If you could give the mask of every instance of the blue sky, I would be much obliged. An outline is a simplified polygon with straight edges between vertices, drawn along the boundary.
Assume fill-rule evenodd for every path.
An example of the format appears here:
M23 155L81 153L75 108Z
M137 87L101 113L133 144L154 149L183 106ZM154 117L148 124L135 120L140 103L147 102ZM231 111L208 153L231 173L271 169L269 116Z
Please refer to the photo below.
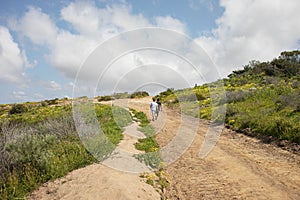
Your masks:
M186 0L150 0L146 1L138 0L127 1L123 0L107 1L103 0L77 1L58 0L54 1L30 0L0 0L0 88L1 94L0 103L8 103L32 101L37 101L54 98L72 97L78 71L93 50L104 42L125 32L146 27L157 27L175 31L188 37L205 51L218 70L218 75L214 78L225 77L233 70L240 68L251 60L266 61L278 56L281 51L299 49L300 33L300 27L298 22L300 1L296 0ZM109 83L97 86L89 85L89 79L82 79L76 95L85 95L87 90L97 91L95 95L126 91L133 91L137 88L148 88L153 94L169 87L182 88L196 83L200 84L206 81L195 78L186 63L173 56L160 53L143 51L129 54L118 60L106 76ZM158 38L163 42L173 44L172 35L163 34ZM141 74L148 74L153 85L143 83L146 79ZM143 67L139 69L130 67L138 64ZM113 86L117 83L122 84L119 88ZM91 69L87 74L96 72ZM155 70L160 69L159 76ZM184 80L181 85L180 77Z

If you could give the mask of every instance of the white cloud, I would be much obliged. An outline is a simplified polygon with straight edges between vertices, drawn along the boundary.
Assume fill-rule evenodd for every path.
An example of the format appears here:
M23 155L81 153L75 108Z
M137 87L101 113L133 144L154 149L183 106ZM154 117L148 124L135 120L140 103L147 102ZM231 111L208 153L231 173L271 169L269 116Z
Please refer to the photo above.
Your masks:
M216 2L213 0L188 0L189 7L195 10L198 10L200 6L204 6L208 8L211 11L213 11L215 6L214 3Z
M155 16L156 25L159 27L168 29L180 32L181 33L187 33L187 29L184 23L183 23L179 20L171 17L169 16L164 17L160 16L156 17Z
M52 51L48 58L51 64L64 73L67 77L74 78L79 67L91 52L103 41L125 31L152 26L157 26L175 30L179 32L186 32L186 28L184 24L178 20L169 16L163 17L155 17L155 23L153 24L141 14L133 14L130 6L126 4L114 5L103 8L97 8L92 2L75 2L70 4L61 10L62 19L68 22L76 30L76 34L61 29L54 44L52 44ZM165 39L163 36L157 40L162 42L167 41L169 36L165 35ZM113 48L122 48L122 45L128 45L126 42L124 43L119 43ZM95 71L88 72L93 75ZM135 42L131 40L128 43ZM98 66L102 68L106 66Z
M125 31L139 27L149 26L148 21L141 15L135 15L131 14L131 8L126 5L114 5L110 7L99 9L89 2L75 2L70 4L61 10L62 19L68 22L77 32L76 34L60 29L55 42L50 45L52 50L49 56L47 56L51 64L65 74L68 78L75 78L78 69L83 62L93 49L103 41L114 36L123 31Z
M149 28L125 33L110 40L109 43L105 43L96 49L83 66L77 78L80 80L90 80L91 83L99 81L98 86L98 91L103 94L113 91L116 86L128 91L140 86L145 82L152 82L152 84L159 84L171 86L178 88L192 86L196 83L200 83L205 81L201 75L205 76L206 80L218 74L208 73L214 70L209 63L207 57L203 57L204 54L196 48L196 45L191 43L189 39L178 33L164 30ZM195 68L188 61L200 68L202 74L199 74ZM80 82L79 86L85 85L85 83ZM182 81L177 78L181 77ZM189 60L184 60L184 57ZM140 67L144 70L139 70Z
M108 7L107 10L110 14L111 19L111 24L115 25L116 27L120 29L120 32L125 31L126 31L138 28L142 28L150 26L152 26L150 22L141 14L136 15L132 14L131 7L129 6L124 5L120 5L118 6L116 5L112 7Z
M132 14L131 7L128 5L124 4L108 6L104 8L97 8L93 3L89 2L73 2L66 7L61 10L62 19L70 23L79 34L97 39L107 39L107 33L111 37L121 32L129 30L152 25L149 22L144 16L140 14L136 15Z
M77 1L64 3L65 7L60 10L60 18L54 18L39 8L35 7L29 7L26 13L20 18L9 22L9 27L18 33L20 42L25 42L20 49L7 28L0 26L0 81L19 83L24 81L24 70L28 67L33 67L38 65L36 60L29 62L24 49L28 40L22 40L22 36L29 38L32 43L29 47L35 50L47 48L46 58L49 64L73 81L80 66L91 52L101 43L119 34L135 29L147 27L159 27L174 30L180 33L188 33L188 29L184 22L170 16L155 16L151 19L146 18L142 13L134 13L132 6L125 2L104 7L97 7L93 1ZM96 54L90 62L94 62L93 66L84 71L79 78L84 81L81 85L76 84L81 93L94 91L93 85L89 85L87 81L95 81L104 72L105 83L98 90L109 92L117 84L117 89L132 90L145 81L159 83L176 87L198 84L202 81L211 81L216 75L213 70L209 69L209 63L191 42L168 32L147 33L148 30L143 32L137 32L129 37L121 37L105 47L101 55ZM289 0L285 1L277 0L272 1L266 0L220 0L220 5L225 8L225 12L216 22L217 28L212 30L210 34L195 39L205 50L220 68L223 76L253 59L260 60L269 60L278 55L281 51L299 48L300 28L298 21L300 14L299 10L300 2L296 0ZM121 57L105 72L104 69L108 63L108 58L114 58L120 54L140 47L159 47L176 52L174 56L171 52L162 52L153 50L132 52ZM40 84L45 88L50 89L55 95L59 92L70 92L73 85L60 85L55 80ZM197 6L206 6L213 9L216 1L200 0L189 0L190 5L198 10ZM177 53L198 64L204 79L186 62L176 55ZM15 96L23 94L15 92ZM143 66L140 70L137 66ZM53 21L57 19L62 21ZM175 81L181 78L181 81Z
M85 35L94 37L98 35L99 33L100 19L100 15L106 13L100 13L98 9L92 4L88 2L80 1L75 3L73 2L71 3L66 7L61 10L61 15L62 19L70 23L77 32L82 35Z
M33 43L47 46L50 54L45 55L50 64L70 79L74 79L79 68L86 58L100 44L110 38L124 32L139 28L150 27L159 27L174 30L180 33L189 33L186 25L178 19L168 16L156 16L149 20L142 14L133 13L131 6L126 3L97 8L93 2L76 1L69 4L60 11L61 19L66 26L58 27L51 17L38 8L31 7L22 18L15 22L16 27L11 23L13 28L29 38ZM276 0L272 3L266 0L246 0L242 2L237 0L221 0L220 4L226 9L223 15L216 21L217 27L212 33L195 39L205 50L219 67L222 76L226 75L236 68L246 64L251 60L269 60L278 55L281 51L295 48L300 36L300 32L297 19L299 19L300 15L296 8L300 7L298 1L292 1L284 2ZM164 72L171 70L183 77L191 77L188 83L192 85L204 81L210 81L214 78L220 78L210 66L203 53L196 51L190 41L184 40L179 36L167 34L163 32L159 33L142 35L142 31L127 38L120 37L109 45L104 47L103 55L97 55L91 62L96 62L78 78L84 81L95 81L101 74L108 63L106 59L136 48L152 46L172 50L199 64L203 79L199 78L196 72L190 69L187 63L180 61L180 56L171 56L161 52L147 54L136 52L118 59L117 66L113 67L107 71L105 79L108 83L100 90L107 90L122 77L122 88L135 86L131 80L135 77L142 80L147 80L147 73L141 75L141 71L135 68L140 65L162 66ZM144 68L157 83L164 78L162 73L157 75L148 68ZM177 82L171 77L164 79L164 84ZM207 0L200 0L195 3L209 5ZM60 86L51 85L54 90L62 90ZM42 27L43 31L39 30L35 27ZM24 58L22 62L29 63ZM94 89L81 89L90 91ZM132 73L125 77L128 72ZM85 85L86 88L91 85ZM169 70L168 66L172 66Z
M223 0L219 3L225 8L224 14L216 21L218 27L212 31L214 36L210 37L199 37L196 40L208 53L219 67L220 67L222 75L226 75L236 68L246 64L251 60L269 60L279 55L280 52L284 50L289 50L297 48L297 42L300 38L300 28L298 20L300 17L300 13L298 9L300 6L300 1L294 0L283 1L279 0L275 0L271 2L268 0L247 0L243 1L235 0Z
M42 45L45 44L50 44L54 41L55 41L57 33L57 29L55 25L51 19L47 14L43 13L41 9L39 8L33 7L29 7L28 11L25 14L19 21L11 20L10 22L10 26L13 30L21 32L21 33L29 38L30 38L33 43Z
M56 90L61 90L61 85L54 81L50 81L50 85L51 89Z
M23 67L24 65L24 57L27 61L25 54L22 54L19 48L17 43L14 42L12 37L9 31L6 27L0 26L0 77L0 81L8 82L13 83L19 83L23 81L24 75Z
M58 91L56 90L61 90L62 89L61 85L54 81L50 81L46 82L42 85L45 85L43 86L51 90Z
M125 31L152 26L157 26L182 32L186 32L186 26L179 20L168 16L164 17L160 16L154 18L154 25L150 21L141 14L133 14L131 6L125 3L121 4L116 4L102 8L97 8L93 2L76 1L70 3L60 11L61 19L68 23L76 32L74 33L65 29L57 27L51 17L45 13L40 8L30 7L23 17L16 21L10 23L11 28L28 37L33 43L41 45L46 45L51 52L46 57L53 66L70 78L74 78L78 68L91 51L98 45L105 40Z
M63 73L67 77L74 78L77 72L77 71L81 64L91 51L96 47L98 43L94 40L92 38L86 37L79 35L75 35L65 31L61 31L56 40L52 45L51 49L52 49L51 53L47 57L49 63Z
M28 97L24 91L13 91L12 94L13 99L18 100L24 100L28 99Z

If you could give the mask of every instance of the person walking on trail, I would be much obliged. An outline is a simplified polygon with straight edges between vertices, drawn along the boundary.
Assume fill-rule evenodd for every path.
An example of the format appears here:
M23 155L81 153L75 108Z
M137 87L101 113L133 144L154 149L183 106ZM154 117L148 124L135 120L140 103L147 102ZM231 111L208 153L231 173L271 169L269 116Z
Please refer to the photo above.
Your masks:
M150 103L150 108L152 116L152 120L153 122L156 118L157 119L158 104L156 103L154 98L153 97L153 102Z
M156 103L158 104L157 117L159 113L160 112L162 111L162 105L159 98L158 97Z

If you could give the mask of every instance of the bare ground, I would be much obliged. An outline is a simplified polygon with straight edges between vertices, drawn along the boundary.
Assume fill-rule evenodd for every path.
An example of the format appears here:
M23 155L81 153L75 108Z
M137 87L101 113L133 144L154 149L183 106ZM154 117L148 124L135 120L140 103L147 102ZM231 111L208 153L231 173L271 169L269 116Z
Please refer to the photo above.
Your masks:
M222 133L216 145L207 157L203 158L199 158L199 151L210 123L200 119L198 130L193 142L185 153L177 160L166 167L166 170L172 178L172 184L166 193L167 199L300 199L300 156L269 144L263 144L259 140L236 133L227 129L223 129ZM152 123L159 130L156 138L161 147L167 145L175 136L182 120L180 114L166 108L164 108L166 118L163 125L158 122ZM141 105L146 102L135 100L137 101L130 106L148 113L146 107Z
M199 152L205 136L210 125L208 121L200 120L192 142L180 158L173 161L166 167L166 171L172 179L172 184L167 190L165 196L169 199L300 199L300 156L274 146L262 143L258 140L224 129L214 149L204 158L199 158ZM47 183L36 191L31 196L32 199L159 199L158 193L151 187L141 180L137 174L123 172L112 169L101 164L96 164L74 171L65 177L52 182ZM180 137L177 137L181 128L183 120L180 114L174 111L164 107L163 110L157 121L151 122L157 130L156 139L162 148L163 148L174 142L174 138L177 138L176 145L180 145ZM150 98L136 99L129 102L123 102L123 106L128 106L140 111L145 112L150 119L149 106ZM185 123L184 130L188 136L189 132L195 130L193 123ZM185 143L185 138L181 139L183 146Z

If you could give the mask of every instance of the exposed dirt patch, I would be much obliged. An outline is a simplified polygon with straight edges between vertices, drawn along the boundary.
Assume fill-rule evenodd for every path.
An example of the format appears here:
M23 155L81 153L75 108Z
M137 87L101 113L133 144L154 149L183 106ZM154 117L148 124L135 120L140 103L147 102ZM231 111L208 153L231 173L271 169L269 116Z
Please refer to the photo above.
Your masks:
M150 200L155 199L159 200L160 196L151 186L142 181L138 174L127 173L112 169L100 164L94 164L84 168L76 170L70 173L65 177L45 184L32 194L29 199L40 200L40 199L49 200L56 200L60 199L69 200L80 199L84 200L105 199L109 200L114 199L128 199L132 200L141 199L141 200L146 199Z

